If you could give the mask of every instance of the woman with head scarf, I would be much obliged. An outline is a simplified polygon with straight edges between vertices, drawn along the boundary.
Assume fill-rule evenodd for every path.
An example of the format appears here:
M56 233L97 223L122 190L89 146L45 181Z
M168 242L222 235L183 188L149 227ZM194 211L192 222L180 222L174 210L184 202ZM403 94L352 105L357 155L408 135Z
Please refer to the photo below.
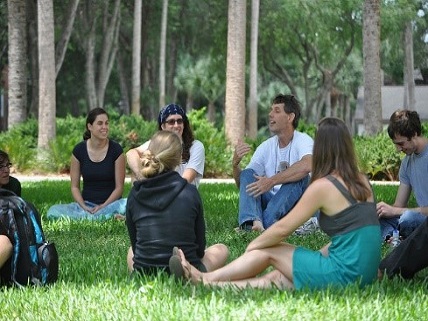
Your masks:
M180 175L190 183L198 187L200 181L203 176L205 159L205 152L203 144L198 140L195 139L187 116L184 110L179 105L173 104L169 104L162 109L158 116L158 129L169 131L176 133L180 139L182 144L182 156L180 164L175 169ZM138 176L141 171L141 165L140 158L143 152L148 148L150 141L148 141L138 147L129 150L126 154L128 165L132 172L132 179L134 180L139 178Z

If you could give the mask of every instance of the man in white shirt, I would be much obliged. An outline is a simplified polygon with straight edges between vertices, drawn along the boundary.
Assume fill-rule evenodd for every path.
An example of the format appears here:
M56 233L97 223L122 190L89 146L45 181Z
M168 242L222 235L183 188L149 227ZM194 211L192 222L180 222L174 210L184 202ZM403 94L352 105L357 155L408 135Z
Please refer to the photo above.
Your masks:
M239 225L241 229L248 230L263 231L288 213L299 200L309 183L309 173L311 172L312 160L313 139L308 135L296 130L301 114L300 104L293 95L279 95L274 98L269 115L269 129L274 135L259 145L247 167L242 171L239 165L240 161L250 150L250 146L240 141L235 149L233 160L233 174L236 184L240 188L239 211Z

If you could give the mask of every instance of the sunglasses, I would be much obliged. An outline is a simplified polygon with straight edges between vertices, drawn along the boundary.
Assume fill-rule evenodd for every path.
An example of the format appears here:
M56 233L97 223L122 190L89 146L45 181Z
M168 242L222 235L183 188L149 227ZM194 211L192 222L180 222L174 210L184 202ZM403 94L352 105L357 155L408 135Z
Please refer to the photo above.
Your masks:
M176 122L179 125L183 124L183 119L181 118L179 119L170 119L165 121L165 123L171 126L173 126Z

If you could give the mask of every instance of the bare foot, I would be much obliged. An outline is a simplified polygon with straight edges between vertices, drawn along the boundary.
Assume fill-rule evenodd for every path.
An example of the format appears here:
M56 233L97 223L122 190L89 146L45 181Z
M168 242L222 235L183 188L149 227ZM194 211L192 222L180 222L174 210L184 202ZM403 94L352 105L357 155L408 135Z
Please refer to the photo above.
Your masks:
M265 230L261 221L256 220L252 222L254 223L253 224L252 229L253 231L262 232Z
M125 221L126 220L126 216L124 215L120 214L116 213L118 214L114 214L114 218L117 220L121 221Z

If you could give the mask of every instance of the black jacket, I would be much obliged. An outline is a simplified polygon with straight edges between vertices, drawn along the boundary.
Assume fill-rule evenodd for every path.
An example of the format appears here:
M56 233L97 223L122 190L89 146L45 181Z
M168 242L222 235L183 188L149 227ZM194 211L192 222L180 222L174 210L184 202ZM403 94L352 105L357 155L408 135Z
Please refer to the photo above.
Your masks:
M167 268L173 247L177 246L183 250L188 261L195 266L200 265L200 260L204 255L206 242L205 237L205 225L202 202L199 194L195 186L190 184L175 171L170 171L151 178L135 182L128 196L126 214L126 222L134 255L134 269L148 272L160 268Z

